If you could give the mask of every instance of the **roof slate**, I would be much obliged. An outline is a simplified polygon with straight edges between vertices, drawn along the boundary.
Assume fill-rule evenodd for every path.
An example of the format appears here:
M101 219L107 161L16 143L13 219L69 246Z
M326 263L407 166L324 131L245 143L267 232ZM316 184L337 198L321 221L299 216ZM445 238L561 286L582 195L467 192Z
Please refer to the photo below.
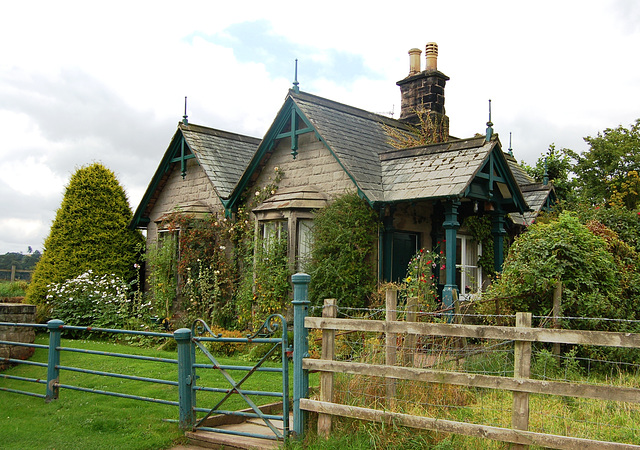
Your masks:
M523 214L515 213L511 213L510 217L513 222L521 225L528 226L532 224L541 211L553 188L549 185L538 183L519 165L514 157L507 155L507 159L510 169L519 185L525 199L531 210Z
M228 198L231 194L260 143L260 139L214 129L196 125L179 123L179 128L182 132L189 147L195 155L200 165L211 182L220 198Z
M383 187L385 193L384 200L392 202L419 199L452 197L462 195L498 141L486 142L483 136L469 139L452 141L404 150L396 150L380 155L382 170Z
M299 109L311 123L319 135L333 152L345 169L352 177L358 186L371 202L384 201L381 165L379 154L393 149L382 124L396 128L406 130L406 125L396 120L305 93L298 93L290 92L291 97Z

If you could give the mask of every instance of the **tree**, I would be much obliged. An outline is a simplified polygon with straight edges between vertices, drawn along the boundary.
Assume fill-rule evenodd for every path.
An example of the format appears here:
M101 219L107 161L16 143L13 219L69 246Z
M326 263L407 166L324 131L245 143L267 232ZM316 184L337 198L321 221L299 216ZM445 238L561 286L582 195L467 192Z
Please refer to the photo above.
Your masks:
M521 161L521 165L525 171L539 183L544 183L545 176L553 185L557 196L559 200L568 200L572 193L569 177L571 171L573 151L564 148L557 150L554 144L551 144L546 154L541 155L538 159L535 166L530 166Z
M576 162L573 171L576 176L575 183L580 195L592 204L607 204L620 206L632 210L640 206L640 180L638 176L640 169L640 118L628 128L620 126L614 129L608 128L594 137L589 136L583 139L589 144L590 149L581 155L574 152L569 153Z
M128 229L132 214L126 195L112 171L97 163L78 169L71 177L60 206L45 242L42 257L37 265L27 293L27 302L42 305L41 314L47 314L46 299L48 285L52 283L60 283L78 276L89 270L96 274L112 274L124 280L132 280L135 275L134 265L137 261L143 240L142 235L137 231Z
M602 317L622 319L636 319L640 300L640 296L634 284L638 279L638 264L633 262L637 255L631 246L622 243L616 233L598 222L592 221L585 227L573 213L563 212L554 220L537 222L524 233L516 238L505 261L502 273L489 289L488 296L509 299L510 312L527 311L540 316L549 315L552 310L552 292L556 281L562 281L564 287L562 303L563 316L576 317ZM588 326L581 322L572 326ZM594 326L605 327L599 323Z

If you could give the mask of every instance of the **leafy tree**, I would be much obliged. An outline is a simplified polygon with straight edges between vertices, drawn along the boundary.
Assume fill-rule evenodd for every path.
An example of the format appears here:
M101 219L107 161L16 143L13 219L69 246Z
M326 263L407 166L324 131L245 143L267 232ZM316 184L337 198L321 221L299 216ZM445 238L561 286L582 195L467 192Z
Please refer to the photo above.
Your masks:
M48 314L45 302L49 284L60 283L78 276L90 270L97 275L112 274L124 280L131 280L135 275L135 265L143 240L142 235L138 232L127 228L132 216L126 195L112 171L97 163L78 169L72 176L66 188L64 196L44 245L44 251L35 271L27 293L27 301L44 307L39 311L44 315Z
M562 281L564 286L562 306L563 315L578 317L600 317L630 319L636 319L638 298L628 298L622 301L623 287L620 279L636 279L632 274L621 278L620 266L629 262L632 250L619 251L615 233L605 232L603 225L590 224L591 229L598 230L598 237L573 214L564 211L557 219L532 225L527 232L516 238L505 261L502 274L490 288L489 295L500 297L511 297L510 305L513 311L528 311L536 315L548 315L552 309L552 291L556 281ZM617 248L616 253L610 252L609 248Z
M526 172L538 182L542 183L546 176L553 185L557 196L559 200L567 200L571 195L571 183L568 176L571 172L573 151L564 148L557 150L554 144L551 144L546 154L541 155L538 159L535 166L530 166L524 162L520 164Z
M617 204L631 210L635 209L640 203L640 198L637 194L640 190L640 180L638 176L640 169L640 118L628 128L620 126L614 129L608 128L594 137L589 136L585 138L591 149L580 155L575 152L569 152L576 162L573 171L576 175L576 186L580 194L592 204Z
M314 221L312 255L309 271L311 276L310 299L313 304L320 304L324 298L338 298L342 306L357 307L366 306L368 298L373 292L375 284L373 261L370 257L375 247L378 222L375 211L354 193L340 196L331 204L317 213Z

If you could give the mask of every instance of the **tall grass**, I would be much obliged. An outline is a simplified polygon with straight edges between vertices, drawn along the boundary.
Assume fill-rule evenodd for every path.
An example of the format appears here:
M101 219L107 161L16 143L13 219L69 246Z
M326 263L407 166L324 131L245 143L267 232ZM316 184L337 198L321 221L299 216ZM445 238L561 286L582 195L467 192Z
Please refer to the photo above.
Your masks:
M4 298L17 297L21 297L25 296L26 290L28 286L28 282L24 281L16 281L12 282L8 281L0 281L0 300Z

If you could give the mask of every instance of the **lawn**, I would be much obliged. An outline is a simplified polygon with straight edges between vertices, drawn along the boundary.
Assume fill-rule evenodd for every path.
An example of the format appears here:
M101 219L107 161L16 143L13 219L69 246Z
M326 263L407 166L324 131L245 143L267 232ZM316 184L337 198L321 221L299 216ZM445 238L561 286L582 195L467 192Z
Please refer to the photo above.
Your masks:
M60 389L60 398L47 404L40 398L0 391L0 447L4 449L36 448L41 449L115 449L165 449L185 440L176 423L167 422L162 419L178 420L178 407L65 389ZM61 352L61 365L100 371L177 381L177 365L120 358L98 356L72 352ZM178 387L67 371L62 370L59 381L63 384L174 401L178 401ZM165 351L92 340L71 340L62 338L62 346L118 353L124 353L172 359L176 359L176 351ZM281 389L281 378L279 374L259 373L254 375L242 386L246 389L277 391ZM46 380L46 367L19 365L5 370L5 374ZM227 388L228 384L216 370L198 369L198 385ZM46 390L44 385L0 378L0 386L43 394ZM198 393L198 407L213 407L222 394ZM235 394L220 409L235 410L245 408L246 404ZM235 358L221 357L217 360L220 364L249 366L249 362ZM47 362L47 350L38 348L31 360ZM252 397L258 405L275 401L274 397ZM48 344L48 335L38 335L36 343ZM231 375L237 380L245 373L232 370ZM208 362L200 355L197 360L202 363Z

